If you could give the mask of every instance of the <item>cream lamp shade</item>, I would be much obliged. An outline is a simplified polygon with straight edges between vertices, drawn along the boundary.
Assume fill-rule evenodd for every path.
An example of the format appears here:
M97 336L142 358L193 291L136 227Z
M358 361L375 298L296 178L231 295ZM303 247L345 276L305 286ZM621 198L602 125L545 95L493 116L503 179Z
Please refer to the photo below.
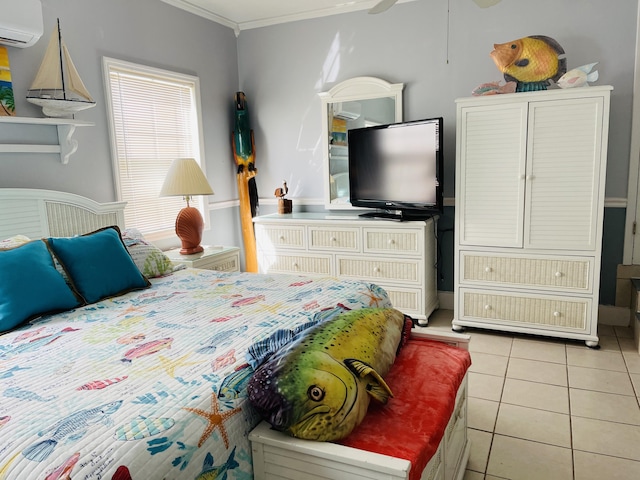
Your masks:
M200 211L188 204L193 195L209 195L214 193L198 163L192 158L180 158L173 161L160 192L160 196L184 196L188 205L180 211L176 219L175 227L176 235L180 238L182 245L180 253L184 255L196 254L203 251L203 247L200 245L204 223Z

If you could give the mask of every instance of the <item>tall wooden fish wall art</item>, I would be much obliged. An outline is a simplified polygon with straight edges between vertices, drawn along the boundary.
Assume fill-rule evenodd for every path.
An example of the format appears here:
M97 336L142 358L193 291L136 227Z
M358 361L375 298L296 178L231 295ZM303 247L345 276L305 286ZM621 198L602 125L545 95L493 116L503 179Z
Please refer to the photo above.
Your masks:
M546 90L552 79L556 83L567 71L565 52L556 40L546 36L536 35L522 38L502 44L494 44L494 49L490 54L497 67L504 75L505 81L517 81L516 92L522 92Z
M232 136L233 155L237 168L236 174L240 206L240 214L245 253L246 271L256 273L258 269L255 235L252 218L257 215L258 207L258 195L255 177L257 173L255 166L255 149L254 134L250 127L246 98L244 92L235 92L235 129Z

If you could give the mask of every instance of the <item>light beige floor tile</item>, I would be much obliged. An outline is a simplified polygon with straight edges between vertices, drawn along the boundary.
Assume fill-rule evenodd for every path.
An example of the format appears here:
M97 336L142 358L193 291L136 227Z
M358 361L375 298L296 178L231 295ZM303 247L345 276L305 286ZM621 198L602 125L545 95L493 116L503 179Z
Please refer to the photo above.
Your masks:
M631 373L640 374L640 355L636 352L625 352L623 354L624 360L626 364L627 370Z
M509 361L507 372L507 377L535 382L544 383L555 385L564 386L568 386L567 375L567 366L560 364L515 358L511 357Z
M638 355L638 351L636 347L635 346L635 342L633 338L619 338L618 341L620 348L623 353L632 352Z
M616 336L615 333L614 327L610 325L606 325L600 324L598 326L598 332L597 332L599 337L606 336Z
M627 396L584 390L574 389L570 389L571 415L576 416L635 425L640 425L640 409L636 398L632 396Z
M499 435L495 435L490 455L486 474L516 480L573 480L572 454L570 449Z
M567 348L567 364L569 365L606 370L611 370L621 372L627 372L626 367L621 351L615 352L611 351L587 349L586 347L582 349L572 348Z
M544 410L565 414L569 414L569 396L567 387L558 386L507 378L503 390L502 403L512 404L516 405Z
M509 357L477 352L471 352L472 365L468 371L472 372L505 377Z
M472 332L472 339L469 346L469 350L473 353L474 352L490 353L496 355L508 356L510 355L513 338L512 336L505 335L478 333L480 332Z
M631 374L630 376L633 383L634 388L636 397L640 397L640 374Z
M640 426L626 425L612 422L608 422L580 417L572 417L572 432L574 449L577 450L619 457L637 461L640 461Z
M599 351L614 351L619 352L620 350L619 339L615 336L607 336L599 335ZM585 345L584 343L567 343L567 348L571 348L593 350Z
M616 334L618 338L634 338L634 336L633 331L631 327L623 327L615 326L614 329Z
M485 480L512 480L512 479L504 477L499 477L491 475L485 475Z
M483 473L475 472L470 470L466 470L464 475L463 480L484 480L485 477Z
M569 415L501 403L499 410L495 433L518 438L564 447L571 448L571 432Z
M634 395L634 393L628 373L603 370L573 366L568 366L569 387L574 388L626 395Z
M566 363L566 350L564 342L549 340L514 338L510 357L564 364Z
M467 432L471 446L469 460L467 466L467 470L484 473L486 469L489 452L491 448L493 434L486 432L472 429L468 429Z
M487 400L479 398L469 397L467 400L468 427L493 433L495 425L499 406L499 402Z
M469 383L469 396L494 401L500 401L504 381L503 377L470 372L468 375Z
M580 480L627 480L640 478L640 462L624 459L578 451L574 451L574 461L575 479Z

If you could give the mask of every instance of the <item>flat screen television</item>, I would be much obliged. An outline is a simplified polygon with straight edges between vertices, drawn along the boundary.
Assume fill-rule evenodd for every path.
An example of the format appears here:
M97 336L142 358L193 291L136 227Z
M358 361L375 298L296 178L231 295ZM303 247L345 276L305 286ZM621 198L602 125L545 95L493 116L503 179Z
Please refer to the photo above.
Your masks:
M442 212L443 206L443 194L442 190L443 178L443 117L353 129L348 130L348 148L350 201L353 206L375 209L360 215L368 217L388 218L395 220L411 220L427 218Z

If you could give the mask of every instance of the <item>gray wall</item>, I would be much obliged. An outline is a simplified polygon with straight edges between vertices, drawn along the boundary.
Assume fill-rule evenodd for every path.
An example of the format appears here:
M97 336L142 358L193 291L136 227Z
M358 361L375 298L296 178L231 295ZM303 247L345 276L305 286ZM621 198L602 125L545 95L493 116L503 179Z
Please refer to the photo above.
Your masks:
M236 37L231 29L173 7L158 0L42 0L45 32L35 46L23 49L8 46L17 115L25 117L42 117L41 109L25 101L26 93L38 69L56 19L60 18L62 34L81 77L97 103L97 107L77 113L76 119L96 123L93 127L77 128L74 136L80 146L67 165L62 165L55 155L35 154L0 154L0 187L42 188L72 192L101 201L115 200L101 58L106 56L200 77L206 167L209 180L216 194L209 198L213 203L237 199L230 133L233 128L233 97L238 88L237 51ZM214 231L206 233L212 237L205 240L209 243L240 244L240 232L234 226L234 216L221 211L212 211ZM28 134L34 143L50 141L50 128L30 129ZM0 129L0 141L3 133L13 135L4 124ZM226 227L214 229L222 223Z
M348 78L364 75L378 76L388 81L404 83L404 119L412 120L434 116L445 116L445 196L453 197L455 152L455 98L469 96L473 88L484 82L503 79L489 55L494 43L503 43L528 35L542 34L556 39L565 49L569 69L598 60L599 83L613 85L606 197L626 197L637 12L636 0L538 0L506 0L491 8L482 9L470 0L450 0L450 12L448 17L446 0L399 3L383 14L371 15L361 12L242 31L238 40L239 70L241 86L251 103L260 172L257 183L261 190L271 191L285 178L289 181L290 197L321 198L323 194L320 140L321 105L317 94Z

